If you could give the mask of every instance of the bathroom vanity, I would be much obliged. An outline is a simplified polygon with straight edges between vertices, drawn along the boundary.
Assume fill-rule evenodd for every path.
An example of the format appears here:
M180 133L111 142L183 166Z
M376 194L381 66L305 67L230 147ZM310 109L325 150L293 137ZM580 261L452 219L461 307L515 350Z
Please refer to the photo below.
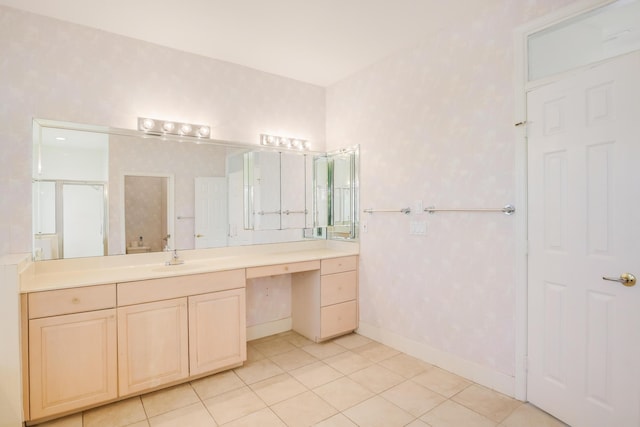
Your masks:
M359 148L355 146L328 153L289 148L222 141L99 126L35 119L34 124L34 153L33 186L34 260L20 273L21 307L23 410L29 425L240 366L246 359L247 336L252 339L293 329L315 343L354 331L358 326L358 230ZM172 257L161 248L178 248L179 261L166 264ZM77 164L98 165L87 170L71 167ZM59 159L72 159L73 165L64 165Z
M354 331L358 325L358 247L356 243L321 241L292 243L186 251L180 253L185 262L179 265L163 265L168 254L162 253L32 263L21 275L22 309L24 408L26 421L34 423L183 382L242 365L246 358L246 280L281 275L291 275L291 314L293 330L316 342Z

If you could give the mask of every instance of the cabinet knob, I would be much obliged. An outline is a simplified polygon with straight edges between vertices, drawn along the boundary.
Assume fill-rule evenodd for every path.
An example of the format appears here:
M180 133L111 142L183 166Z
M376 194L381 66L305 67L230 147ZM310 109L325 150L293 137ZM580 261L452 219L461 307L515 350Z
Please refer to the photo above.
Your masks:
M71 302L74 304L76 304L80 303L80 299L77 297L73 297L75 298L72 298Z

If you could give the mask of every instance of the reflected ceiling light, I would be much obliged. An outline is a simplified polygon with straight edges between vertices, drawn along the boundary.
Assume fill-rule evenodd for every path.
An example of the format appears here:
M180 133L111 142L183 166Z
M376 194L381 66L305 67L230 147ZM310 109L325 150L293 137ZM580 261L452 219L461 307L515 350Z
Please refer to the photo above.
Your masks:
M147 131L153 129L155 126L155 121L151 119L147 118L143 118L141 122L139 120L139 127L143 128L139 130L143 130Z
M206 137L208 136L210 132L210 128L207 126L200 126L198 130L198 135L202 137Z
M160 135L168 134L173 135L187 136L199 138L209 138L211 131L209 126L200 124L181 123L173 121L153 119L150 118L138 117L138 130L151 134Z
M299 138L295 138L272 135L264 134L260 134L260 144L266 146L277 147L281 147L289 149L305 150L309 149L310 145L307 141Z

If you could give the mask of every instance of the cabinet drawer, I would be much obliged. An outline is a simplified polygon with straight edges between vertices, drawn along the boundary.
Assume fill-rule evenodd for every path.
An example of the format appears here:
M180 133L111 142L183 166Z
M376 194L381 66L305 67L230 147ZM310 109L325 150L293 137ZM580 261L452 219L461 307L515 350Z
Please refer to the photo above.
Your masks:
M345 257L326 259L322 260L321 265L321 275L336 273L353 270L357 270L357 256L349 256Z
M320 333L321 339L329 338L336 335L352 331L357 328L358 320L357 308L356 301L350 301L321 308L321 318Z
M218 291L241 288L246 288L244 269L171 277L130 282L118 283L117 293L118 299L118 306L123 306L170 299Z
M321 306L330 305L356 299L357 295L357 271L349 271L347 272L321 276Z
M260 267L251 267L246 269L246 277L247 279L272 276L307 271L320 269L320 261L303 261L305 262L300 262L279 264Z
M116 289L115 284L110 284L106 285L100 285L48 291L28 293L29 315L30 319L59 315L91 311L102 309L112 308L116 306Z

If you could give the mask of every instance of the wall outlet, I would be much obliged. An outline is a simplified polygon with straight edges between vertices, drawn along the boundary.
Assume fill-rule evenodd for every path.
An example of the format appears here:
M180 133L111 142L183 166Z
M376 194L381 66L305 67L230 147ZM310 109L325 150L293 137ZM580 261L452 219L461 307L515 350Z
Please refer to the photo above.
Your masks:
M426 222L424 221L411 221L410 224L410 235L426 235Z

